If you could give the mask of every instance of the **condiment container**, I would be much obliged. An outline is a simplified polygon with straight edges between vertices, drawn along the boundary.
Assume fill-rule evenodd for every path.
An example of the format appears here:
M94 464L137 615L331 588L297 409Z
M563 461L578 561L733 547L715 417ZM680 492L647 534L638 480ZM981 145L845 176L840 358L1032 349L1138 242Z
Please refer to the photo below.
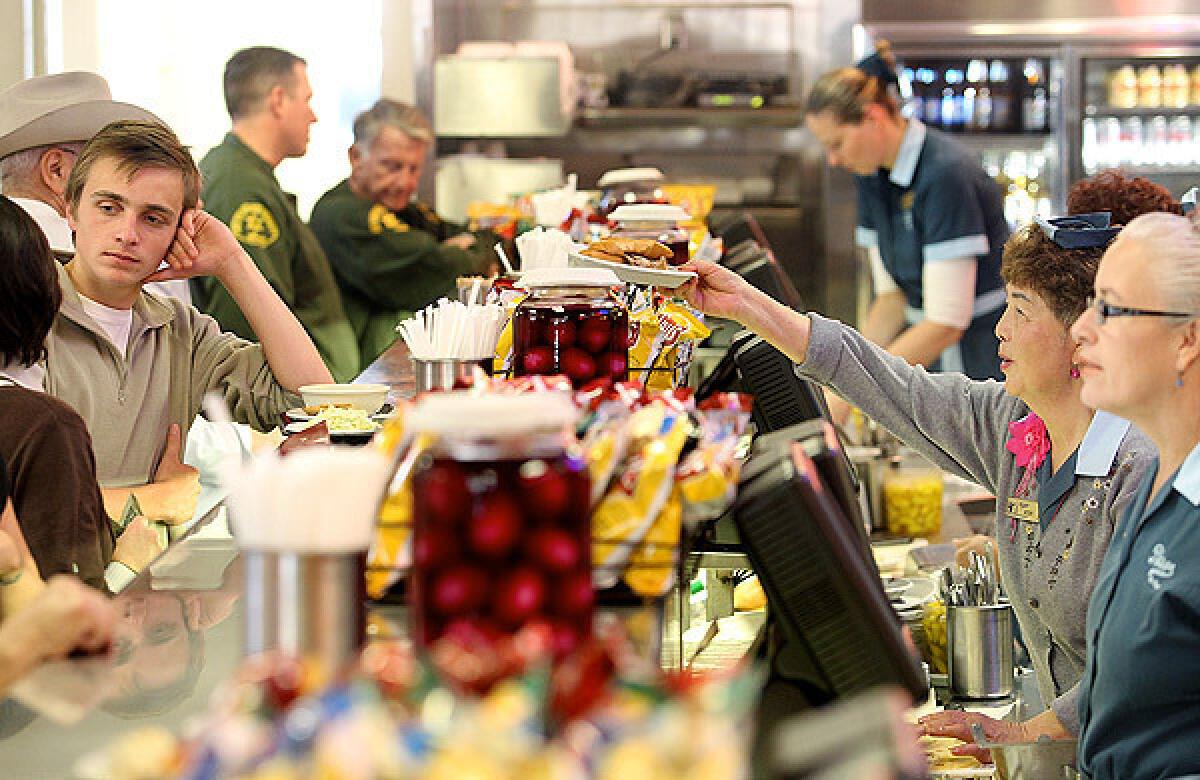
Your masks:
M637 204L621 206L612 212L609 219L616 223L613 236L655 240L671 248L673 255L668 260L669 265L682 265L689 260L689 232L680 225L689 219L688 213L679 206L667 204Z
M942 516L943 476L938 468L914 452L909 451L893 458L882 477L884 513L888 531L896 535L927 537L935 536L940 532Z
M593 599L588 479L585 463L576 449L573 429L578 411L564 393L546 393L510 396L445 393L425 397L411 413L411 429L433 435L437 440L416 465L413 476L413 549L411 613L414 642L426 649L445 636L495 640L536 621L550 629L556 654L565 654L591 635Z
M513 372L515 376L563 374L570 378L574 387L579 388L597 378L610 378L614 381L624 381L628 375L629 324L627 308L612 292L621 283L614 273L606 269L580 268L545 268L523 274L520 284L530 292L513 314Z
M611 170L602 175L596 185L602 190L598 206L601 215L607 217L618 207L625 204L642 203L666 203L661 187L664 177L662 172L655 168L646 167Z

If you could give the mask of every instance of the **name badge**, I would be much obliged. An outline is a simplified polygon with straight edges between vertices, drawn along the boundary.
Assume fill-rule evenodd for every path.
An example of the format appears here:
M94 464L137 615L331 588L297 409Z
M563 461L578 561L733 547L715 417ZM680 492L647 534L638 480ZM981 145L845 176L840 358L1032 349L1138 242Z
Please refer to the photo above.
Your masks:
M1039 511L1037 502L1032 500L1027 499L1013 498L1011 497L1007 499L1007 507L1006 516L1010 518L1027 522L1037 522L1039 518Z

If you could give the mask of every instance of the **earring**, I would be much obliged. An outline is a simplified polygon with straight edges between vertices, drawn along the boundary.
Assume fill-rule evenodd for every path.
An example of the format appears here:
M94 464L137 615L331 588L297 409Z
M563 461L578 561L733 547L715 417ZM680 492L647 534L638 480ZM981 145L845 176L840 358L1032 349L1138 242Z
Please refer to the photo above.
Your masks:
M1080 371L1078 366L1073 365L1070 370L1070 377L1073 379L1079 379L1081 375Z
M1182 373L1179 373L1175 382L1175 388L1182 388L1184 384L1183 377Z

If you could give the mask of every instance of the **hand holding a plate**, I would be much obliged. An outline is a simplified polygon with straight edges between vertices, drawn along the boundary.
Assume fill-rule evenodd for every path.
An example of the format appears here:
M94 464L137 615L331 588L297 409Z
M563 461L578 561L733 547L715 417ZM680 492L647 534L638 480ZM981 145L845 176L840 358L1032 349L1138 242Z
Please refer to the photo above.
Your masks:
M706 261L692 260L677 270L696 272L697 278L683 285L678 291L689 303L707 314L737 321L748 325L747 319L752 305L763 294L734 272L722 266Z

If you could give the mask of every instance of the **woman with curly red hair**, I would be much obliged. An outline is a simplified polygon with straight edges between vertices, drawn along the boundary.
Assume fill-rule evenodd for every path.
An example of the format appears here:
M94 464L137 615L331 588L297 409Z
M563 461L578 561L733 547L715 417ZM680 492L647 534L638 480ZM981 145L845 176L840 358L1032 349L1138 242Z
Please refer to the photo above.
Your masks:
M1097 212L1110 212L1113 225L1125 225L1142 214L1154 212L1181 213L1178 204L1166 188L1143 177L1137 176L1128 177L1118 169L1108 169L1077 182L1070 189L1067 196L1067 213L1073 215Z

